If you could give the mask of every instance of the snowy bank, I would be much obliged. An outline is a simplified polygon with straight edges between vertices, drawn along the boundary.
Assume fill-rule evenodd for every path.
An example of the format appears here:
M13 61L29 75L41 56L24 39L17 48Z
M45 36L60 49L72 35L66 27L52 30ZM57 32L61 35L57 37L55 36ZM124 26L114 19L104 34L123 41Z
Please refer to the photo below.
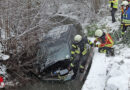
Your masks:
M88 76L84 85L83 86L82 90L103 90L103 89L105 86L106 72L106 65L105 61L106 59L105 54L101 54L97 52L97 48L95 51L95 53L92 64L89 75Z
M82 90L130 90L130 69L127 68L130 68L130 48L126 47L121 49L117 48L120 46L116 46L116 50L120 50L120 54L118 55L117 53L115 57L107 57L103 54L97 52L97 49L95 49L95 54L93 60L92 66L89 74L86 80L84 86L83 84Z

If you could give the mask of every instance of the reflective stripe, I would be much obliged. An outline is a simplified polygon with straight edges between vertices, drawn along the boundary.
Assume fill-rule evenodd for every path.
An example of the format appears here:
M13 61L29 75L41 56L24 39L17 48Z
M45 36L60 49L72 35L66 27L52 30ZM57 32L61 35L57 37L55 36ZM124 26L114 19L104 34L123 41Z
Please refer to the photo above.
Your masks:
M58 77L59 79L63 79L62 78L59 74Z
M88 42L91 46L92 42L89 40L88 41Z
M112 44L106 44L105 47L112 47L114 45Z
M72 44L72 47L75 48L76 48L76 45Z
M121 24L121 26L125 25L126 26L130 26L130 24Z
M65 78L65 76L62 76L58 75L58 77L60 80L64 80Z
M106 50L100 50L100 53L106 53Z
M80 68L83 69L84 69L84 66L80 65Z
M85 55L87 52L87 50L86 47L82 53L82 55Z
M75 54L75 52L73 51L71 51L71 54Z
M122 23L130 24L130 20L124 19L122 19Z
M73 67L74 67L74 64L71 63L70 66Z
M76 50L75 49L75 53L80 54L80 51Z
M87 47L88 46L84 45L84 49L82 53L82 55L85 55L87 52Z
M113 8L118 8L118 3L114 3Z
M122 32L120 33L123 35L126 33Z
M88 43L91 45L92 43L93 42Z
M79 48L75 50L75 52L76 54L80 54L80 48L78 47Z

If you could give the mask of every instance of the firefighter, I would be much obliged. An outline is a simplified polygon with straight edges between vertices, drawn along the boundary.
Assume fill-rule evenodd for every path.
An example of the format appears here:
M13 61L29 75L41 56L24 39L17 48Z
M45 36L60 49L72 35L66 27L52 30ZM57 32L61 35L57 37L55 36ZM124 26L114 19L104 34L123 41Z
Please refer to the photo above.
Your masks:
M117 12L118 4L118 0L109 0L109 2L111 10L112 22L112 23L116 22L115 15L116 10Z
M128 25L130 22L130 20L128 20L129 18L128 14L127 16L127 11L129 7L129 5L128 1L123 1L121 5L121 11L122 11L121 15L121 19L122 27L121 25L122 31L121 33L123 37L124 35L124 34L127 29Z
M94 46L97 47L98 47L98 52L102 53L106 53L106 56L111 56L109 55L114 56L114 48L111 47L114 45L114 42L109 34L102 31L102 30L99 29L95 31L95 36L96 38L94 42ZM101 44L96 44L97 42L98 40L100 43Z
M79 67L79 71L82 73L84 71L84 67L86 62L87 52L87 44L86 46L87 43L92 46L93 46L93 43L89 40L88 40L86 36L84 37L83 37L80 35L76 35L74 38L74 42L72 44L71 55L70 64L68 69L71 70L73 69L74 74L72 78L74 79L77 74L78 69ZM79 64L80 63L82 64Z

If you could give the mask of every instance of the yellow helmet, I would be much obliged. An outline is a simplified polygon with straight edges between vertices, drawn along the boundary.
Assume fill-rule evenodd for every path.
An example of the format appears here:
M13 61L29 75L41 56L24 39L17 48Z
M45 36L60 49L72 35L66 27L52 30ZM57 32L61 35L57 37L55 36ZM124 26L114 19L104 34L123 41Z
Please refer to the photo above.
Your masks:
M95 36L100 37L103 35L103 31L99 29L95 31Z
M82 36L81 35L77 35L74 37L74 41L79 42L82 40Z

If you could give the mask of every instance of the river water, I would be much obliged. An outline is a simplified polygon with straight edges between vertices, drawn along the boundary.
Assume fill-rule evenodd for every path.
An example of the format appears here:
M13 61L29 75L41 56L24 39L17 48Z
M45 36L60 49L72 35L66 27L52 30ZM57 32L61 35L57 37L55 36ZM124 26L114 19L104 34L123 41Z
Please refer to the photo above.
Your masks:
M83 83L78 80L71 80L73 81L63 82L65 83L61 82L51 82L39 81L35 83L31 84L33 83L29 83L24 86L19 88L18 90L81 90L83 84L81 84Z

